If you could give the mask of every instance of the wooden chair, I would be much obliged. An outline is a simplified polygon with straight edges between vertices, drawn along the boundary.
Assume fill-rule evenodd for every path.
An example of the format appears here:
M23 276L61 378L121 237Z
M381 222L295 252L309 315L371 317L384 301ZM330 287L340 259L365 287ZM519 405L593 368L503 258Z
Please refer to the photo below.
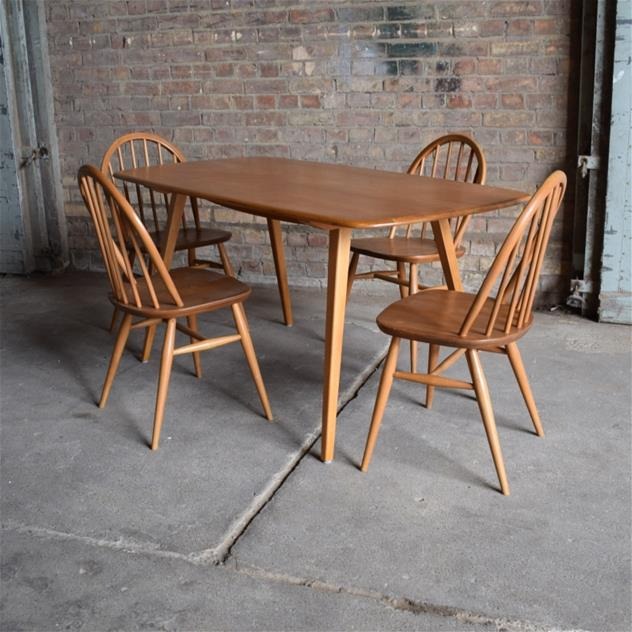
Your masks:
M113 178L114 173L127 169L171 162L184 162L185 158L182 152L173 144L156 134L145 132L134 132L122 136L115 140L106 151L101 163L101 169L123 192L127 200L137 212L143 223L148 229L153 242L160 246L164 235L169 206L169 196L144 189L139 185L133 186L125 182L119 182ZM223 269L228 276L234 276L232 266L223 244L233 236L229 231L208 227L203 227L200 220L198 202L196 198L190 197L191 217L187 219L187 212L183 216L182 227L178 234L175 247L176 252L186 250L190 267L210 267ZM207 246L214 246L218 249L219 261L200 258L196 250ZM149 333L142 356L143 361L148 361L153 333ZM114 310L110 330L114 329L118 312Z
M199 352L239 341L242 346L267 419L272 420L272 415L256 357L242 303L250 295L250 288L234 278L196 266L167 270L158 250L147 230L129 203L103 173L93 166L87 165L80 168L78 176L80 191L93 220L111 287L110 300L123 314L99 403L100 409L106 405L113 381L131 329L154 327L164 322L166 326L158 384L151 449L158 447L173 357L192 352L196 377L202 376ZM207 338L198 333L197 315L227 307L231 308L237 330L236 334ZM190 337L190 344L175 348L175 336L176 328ZM186 319L187 325L179 323L180 319Z
M120 137L114 141L106 151L101 164L101 169L118 187L118 182L113 179L113 173L127 169L171 162L181 163L186 160L182 152L173 144L158 135L147 132L135 132ZM198 203L196 198L190 197L192 219L187 220L185 212L182 227L178 234L175 251L187 250L188 256L188 266L193 266L222 268L228 276L234 274L223 244L231 238L231 233L220 229L201 226ZM168 195L143 190L138 184L134 186L122 181L120 185L128 202L136 209L143 223L148 229L153 241L160 246L162 239L169 206ZM217 246L220 262L199 258L196 250L207 246Z
M474 390L492 454L502 493L508 495L509 489L488 388L479 357L479 350L507 354L538 436L543 436L541 423L516 342L526 333L533 323L532 309L540 272L553 221L559 208L566 186L566 175L558 170L550 175L524 208L501 247L477 294L443 289L434 289L409 296L389 306L376 318L380 329L392 337L381 378L361 468L366 472L371 459L385 407L394 378L445 388L461 388ZM403 372L395 369L401 339L412 340L454 348L453 352L429 373ZM462 355L466 356L472 383L443 376L443 372L455 363Z
M418 225L409 224L403 227L405 234L398 236L398 227L392 227L387 237L370 237L351 240L352 257L350 262L347 294L349 298L354 281L363 278L375 278L397 284L403 297L429 287L418 284L418 265L441 261L433 237L425 237L428 227L423 223ZM419 153L408 168L407 173L411 175L421 175L458 181L484 184L486 177L486 162L480 146L470 137L460 134L448 134L433 141ZM396 269L378 270L356 274L360 254L366 256L396 263ZM466 250L461 245L470 218L469 215L453 220L453 236L457 256L462 257ZM411 370L416 371L417 355L417 344L411 340Z

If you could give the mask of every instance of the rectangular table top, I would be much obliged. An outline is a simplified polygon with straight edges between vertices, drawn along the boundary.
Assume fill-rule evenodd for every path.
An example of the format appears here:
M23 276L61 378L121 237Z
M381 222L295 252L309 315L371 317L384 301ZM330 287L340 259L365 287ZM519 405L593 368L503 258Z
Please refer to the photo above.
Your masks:
M483 212L511 206L529 199L529 194L515 190L343 165L267 157L241 158L195 161L136 168L117 173L115 177L162 191L194 196L226 207L276 219L325 227L344 228L366 228L433 220Z

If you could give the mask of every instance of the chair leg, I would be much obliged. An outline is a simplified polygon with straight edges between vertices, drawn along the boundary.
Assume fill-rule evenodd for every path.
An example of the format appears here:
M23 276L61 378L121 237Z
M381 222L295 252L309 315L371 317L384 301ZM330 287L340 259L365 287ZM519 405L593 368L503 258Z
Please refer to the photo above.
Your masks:
M167 323L165 336L163 346L157 392L151 448L153 450L158 449L161 430L164 416L164 412L168 391L170 376L172 366L176 326L176 319L169 319Z
M411 263L409 267L409 296L418 293L418 269L417 264ZM415 374L417 370L418 348L418 342L410 339L410 358L411 372Z
M437 361L439 356L440 346L435 344L429 344L428 361L428 374L431 374L434 369L437 365ZM428 384L426 387L426 401L425 405L427 409L430 409L432 405L435 391L435 387Z
M98 405L100 409L105 407L111 390L112 384L123 354L131 328L132 320L132 315L126 313L120 325L104 383L100 400Z
M202 376L201 358L199 352L193 352L192 354L195 374L197 378L201 378ZM189 328L197 333L198 329L197 315L191 315L187 317L187 323ZM190 337L191 343L198 341L194 337Z
M145 333L145 338L143 348L141 354L140 361L144 363L149 361L152 348L156 333L156 325L152 325L147 327Z
M409 292L408 287L406 283L406 274L405 263L401 262L397 262L397 273L399 282L400 294L401 298L407 297Z
M233 268L225 247L223 243L218 243L217 246L222 266L226 275L233 277L235 276Z
M506 351L530 415L537 435L541 437L544 436L542 425L529 383L528 379L517 344L515 342L506 345Z
M501 449L494 417L491 400L487 383L480 360L478 351L470 349L466 351L466 356L469 368L472 378L478 404L497 473L502 493L507 496L510 493Z
M242 303L236 303L232 305L232 309L236 327L241 337L241 343L264 411L265 417L272 422L273 417L268 397L262 377L252 341L244 309Z
M391 342L390 347L385 362L375 403L369 432L365 448L361 467L361 471L366 472L370 463L379 431L383 415L393 382L400 343L400 339L394 337Z
M352 288L355 278L359 257L359 253L353 252L348 272L347 293L347 301L348 301Z

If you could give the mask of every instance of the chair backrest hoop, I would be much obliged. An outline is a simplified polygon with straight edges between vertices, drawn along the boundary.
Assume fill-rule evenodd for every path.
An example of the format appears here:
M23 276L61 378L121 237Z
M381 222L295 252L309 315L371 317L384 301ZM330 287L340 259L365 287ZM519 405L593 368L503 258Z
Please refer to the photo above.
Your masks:
M150 132L133 132L124 135L118 138L109 146L104 155L101 164L101 170L106 173L111 177L114 172L110 170L114 167L113 160L119 161L120 151L121 147L126 146L130 147L130 156L132 159L132 164L117 164L116 171L154 164L146 162L147 154L143 152L140 156L136 154L135 144L142 144L143 148L145 143L151 143L165 150L169 155L173 156L175 162L184 162L186 159L181 150L175 145L166 139L157 134Z
M166 295L169 306L182 306L183 302L157 248L143 224L126 199L102 171L92 165L84 165L79 169L78 178L80 191L93 221L99 244L114 297L121 304L144 308L159 309L163 307L159 294L164 302ZM140 278L144 283L139 283Z
M151 229L159 234L164 226L170 200L168 194L159 194L138 185L132 185L125 182L115 182L113 177L114 173L128 169L172 162L180 163L186 160L185 156L177 146L157 134L149 132L132 132L118 138L107 148L101 163L101 169L120 189L129 203L136 209L142 222ZM194 219L197 228L199 223L196 206L194 210ZM183 214L183 226L186 227L186 220Z
M408 167L407 173L412 175L429 175L433 177L480 184L484 184L486 180L487 170L486 160L479 144L472 138L464 134L447 134L434 140L421 150ZM431 170L429 174L425 174L423 169L428 166ZM442 150L446 150L445 156L441 155Z
M467 336L490 297L493 290L497 288L491 312L487 321L485 332L487 336L500 329L507 335L514 329L521 329L530 322L538 282L546 249L554 220L559 209L566 189L567 179L564 172L557 170L548 176L520 213L500 248L461 327L460 335Z
M423 148L411 163L407 170L408 175L424 175L432 177L479 184L485 184L487 172L486 160L481 148L474 139L464 134L447 134L436 139ZM454 245L459 248L471 217L467 215L455 219L452 225ZM413 234L414 224L406 226L406 236L409 237ZM392 228L389 237L395 237L397 228ZM421 235L423 238L426 226L421 224Z

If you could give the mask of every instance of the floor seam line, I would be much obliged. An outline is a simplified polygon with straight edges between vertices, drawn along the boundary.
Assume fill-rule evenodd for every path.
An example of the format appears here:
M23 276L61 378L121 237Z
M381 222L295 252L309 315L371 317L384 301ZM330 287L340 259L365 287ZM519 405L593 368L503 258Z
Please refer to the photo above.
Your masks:
M56 540L77 542L98 548L175 560L198 566L213 567L264 581L269 581L286 585L304 587L320 592L345 595L372 600L399 611L404 611L416 615L426 614L470 624L491 625L504 632L586 632L578 628L559 628L506 617L496 617L451 606L445 606L408 598L389 595L374 590L292 575L270 571L253 565L243 564L233 557L228 564L193 553L187 554L163 549L126 539L110 540L64 532L44 527L33 526L6 520L1 527L4 532L9 530L39 538Z
M131 553L153 555L165 558L177 559L197 565L224 565L230 557L232 548L246 532L252 522L273 498L321 436L321 431L319 426L305 440L299 449L284 467L267 484L257 500L235 520L220 544L215 547L196 552L184 553L161 549L156 546L121 538L114 540L79 535L39 526L31 526L10 520L2 522L2 530L8 529L38 537L81 542L88 545L115 550L127 551ZM341 413L349 403L355 399L362 388L376 371L386 352L385 348L376 354L366 368L352 383L342 396L342 401L336 414Z
M195 554L188 554L166 549L161 549L156 546L141 542L122 538L111 540L76 534L40 526L28 525L9 520L2 523L1 531L14 531L20 534L24 534L43 539L78 542L95 547L143 555L151 555L159 557L183 561L198 565L205 563L209 565L217 565L216 561L212 564L207 560L198 560Z
M253 501L248 509L236 520L224 539L217 547L198 553L202 558L211 557L223 565L230 558L232 549L246 532L249 526L274 497L321 436L321 428L319 427L309 435L289 462L267 484L257 501ZM342 395L340 404L337 409L337 416L343 411L350 402L357 398L360 391L374 374L388 351L386 344L383 349L375 354L367 366L355 379Z
M234 558L232 566L221 565L226 569L249 577L291 585L309 588L320 592L340 594L369 599L376 601L387 607L417 615L425 614L450 619L454 619L460 622L475 625L494 625L496 629L505 632L586 632L578 628L569 629L530 622L508 617L499 617L452 606L441 605L403 597L398 597L379 592L374 590L334 583L317 579L311 579L282 573L278 573L248 564L242 564Z

